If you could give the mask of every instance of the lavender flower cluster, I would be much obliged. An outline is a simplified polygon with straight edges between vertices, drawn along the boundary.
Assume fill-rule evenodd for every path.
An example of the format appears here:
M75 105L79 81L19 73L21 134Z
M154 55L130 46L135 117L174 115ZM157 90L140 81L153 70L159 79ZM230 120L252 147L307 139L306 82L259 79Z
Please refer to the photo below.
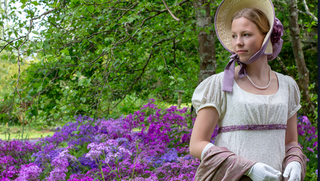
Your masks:
M38 152L41 148L40 146L30 142L24 141L15 140L11 141L6 141L0 140L0 179L3 180L11 180L18 179L18 178L20 174L20 178L29 178L30 173L31 174L37 174L35 173L42 171L34 167L34 165L28 165L32 162L31 159L31 155L36 152Z
M199 159L195 158L189 154L188 145L190 141L192 126L195 120L191 120L187 112L188 108L178 109L176 105L164 110L158 109L153 100L150 100L150 102L134 113L114 119L95 119L85 116L77 116L75 122L70 122L52 136L42 139L35 144L29 142L17 141L5 142L0 140L0 180L48 180L52 181L59 180L79 181L108 180L132 180L136 181L171 180L192 180L200 163ZM314 141L317 137L315 131L307 117L299 117L299 121L298 125L299 135L303 135L308 140ZM214 139L218 132L218 126L212 136L211 142L214 143ZM317 152L317 145L313 145L312 151ZM131 131L135 128L142 128L139 132Z
M313 153L314 153L314 150L318 150L318 144L317 140L318 136L316 133L317 130L316 127L312 126L310 121L307 116L300 116L302 117L298 117L298 125L297 123L298 135L302 136L300 137L305 139L304 140L310 143L312 143L312 149L311 147L307 147L305 148ZM299 140L299 144L300 143L304 141L302 139L301 142Z

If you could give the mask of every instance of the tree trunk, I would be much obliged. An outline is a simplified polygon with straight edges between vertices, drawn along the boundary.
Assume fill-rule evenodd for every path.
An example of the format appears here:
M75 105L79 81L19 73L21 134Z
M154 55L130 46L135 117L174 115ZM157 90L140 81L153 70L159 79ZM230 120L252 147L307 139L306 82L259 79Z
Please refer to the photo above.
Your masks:
M212 10L210 7L210 1L204 0L196 0L192 3L194 4L197 26L199 31L198 37L199 49L198 49L200 61L200 71L198 80L198 84L200 84L203 80L212 75L216 73L215 71L217 67L215 53L216 55L215 48L215 41L216 37L213 26L212 22L212 18L210 15ZM193 112L192 117L196 116Z
M211 10L210 5L206 0L196 0L198 1L194 1L194 5L196 17L196 20L199 31L200 29L198 36L199 50L200 64L200 68L199 79L198 84L208 77L214 74L217 66L216 62L215 53L215 40L216 36L214 31L212 22L212 18L210 15Z
M306 66L303 52L302 47L301 40L299 35L300 31L298 21L298 11L297 7L296 0L287 0L287 2L289 6L289 26L292 43L293 51L297 68L299 77L298 79L298 83L299 87L302 92L302 99L307 103L304 105L302 105L304 110L303 114L304 114L315 117L314 113L315 109L315 108L312 101L311 101L309 92L308 88L309 84L309 72Z

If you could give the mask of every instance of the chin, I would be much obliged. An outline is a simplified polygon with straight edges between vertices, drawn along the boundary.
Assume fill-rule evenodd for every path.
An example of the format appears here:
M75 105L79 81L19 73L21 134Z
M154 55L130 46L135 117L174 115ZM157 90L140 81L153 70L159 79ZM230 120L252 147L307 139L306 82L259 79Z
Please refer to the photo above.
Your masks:
M247 57L239 57L239 58L241 62L245 62L250 59Z

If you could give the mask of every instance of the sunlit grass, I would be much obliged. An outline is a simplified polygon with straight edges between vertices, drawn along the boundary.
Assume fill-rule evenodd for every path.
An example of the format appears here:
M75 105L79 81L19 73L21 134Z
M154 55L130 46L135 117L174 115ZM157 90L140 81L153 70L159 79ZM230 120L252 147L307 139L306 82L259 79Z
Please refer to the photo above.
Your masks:
M0 128L0 139L4 140L23 139L35 139L44 137L48 136L52 136L54 133L54 132L47 129L44 130L38 129L37 130L31 127L27 126L22 129L22 126L11 126L1 125Z

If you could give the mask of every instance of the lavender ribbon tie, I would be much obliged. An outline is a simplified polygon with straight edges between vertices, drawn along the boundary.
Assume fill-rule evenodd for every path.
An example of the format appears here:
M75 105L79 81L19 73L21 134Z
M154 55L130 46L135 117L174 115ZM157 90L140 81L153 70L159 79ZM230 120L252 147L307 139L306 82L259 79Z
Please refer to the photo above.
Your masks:
M223 91L232 92L233 83L234 77L235 68L235 64L236 62L239 66L240 64L239 77L241 78L247 75L245 68L245 64L242 63L239 59L238 55L234 53L230 56L231 59L225 68L223 80Z

